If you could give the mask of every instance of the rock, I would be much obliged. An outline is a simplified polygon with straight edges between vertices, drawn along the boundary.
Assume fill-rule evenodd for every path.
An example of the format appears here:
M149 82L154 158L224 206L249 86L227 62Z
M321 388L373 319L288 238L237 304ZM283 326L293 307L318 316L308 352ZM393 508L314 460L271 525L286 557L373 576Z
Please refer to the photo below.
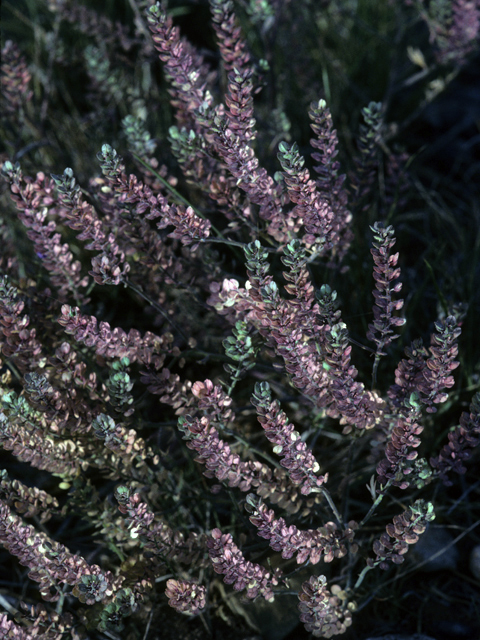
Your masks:
M470 557L470 569L472 573L477 580L480 580L480 545L476 545L472 550Z
M429 526L416 544L412 546L411 552L418 561L422 563L421 571L430 571L455 570L457 567L459 553L455 545L451 544L454 538L445 528L436 526Z

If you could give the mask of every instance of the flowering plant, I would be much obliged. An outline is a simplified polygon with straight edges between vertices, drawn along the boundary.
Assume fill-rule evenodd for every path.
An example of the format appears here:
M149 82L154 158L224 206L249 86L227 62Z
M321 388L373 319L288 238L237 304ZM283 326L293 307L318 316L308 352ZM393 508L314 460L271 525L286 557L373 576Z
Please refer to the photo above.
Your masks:
M298 15L290 2L208 0L217 47L216 62L182 35L171 6L158 2L131 0L133 27L68 0L49 0L41 11L52 30L40 28L49 60L43 76L9 39L3 46L2 79L6 152L1 157L3 177L0 272L0 446L0 540L6 559L26 584L22 598L12 585L0 623L1 638L143 638L171 612L179 617L170 626L179 638L194 626L211 634L224 623L280 637L261 617L261 605L277 610L289 599L289 624L303 623L304 632L327 638L345 633L409 555L434 520L448 521L458 477L475 480L469 459L480 441L480 396L478 376L464 359L467 384L454 391L460 368L462 331L470 332L466 305L442 295L427 347L419 337L421 323L415 323L415 281L395 246L405 228L402 217L424 191L396 132L408 127L415 110L396 123L391 96L424 79L411 74L420 59L445 87L478 44L479 6L458 0L448 15L436 11L441 3L408 2L384 14L402 30L412 14L430 27L429 63L411 50L401 58L409 70L386 84L384 100L352 110L363 122L342 133L337 99L328 82L329 46L324 24L354 30L361 20L350 2L302 2ZM323 83L312 82L302 61L314 51L301 43L284 71L277 66L290 39L309 36L309 15L322 37L325 59ZM296 82L311 129L309 145L290 108L290 84ZM62 71L68 63L82 68L82 101ZM434 97L430 77L417 100L423 109ZM83 42L68 47L72 28ZM341 71L355 75L348 62Z

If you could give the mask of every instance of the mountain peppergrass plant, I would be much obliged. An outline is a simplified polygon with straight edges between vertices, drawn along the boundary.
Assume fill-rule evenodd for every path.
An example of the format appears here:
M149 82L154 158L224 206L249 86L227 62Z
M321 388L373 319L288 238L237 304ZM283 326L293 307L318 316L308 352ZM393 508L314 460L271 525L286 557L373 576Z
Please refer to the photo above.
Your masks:
M478 539L479 509L480 376L474 333L478 323L478 250L469 253L477 228L466 222L475 191L456 187L456 175L433 179L409 136L410 127L445 94L479 48L480 3L465 0L385 2L256 0L156 4L143 0L94 7L67 0L3 5L6 38L2 44L2 186L0 280L0 531L2 575L0 583L0 638L20 640L263 637L352 637L397 625L410 607L405 579L461 540L471 550ZM462 565L463 586L453 607L474 625L479 574ZM453 534L441 549L422 556L420 542L441 530Z

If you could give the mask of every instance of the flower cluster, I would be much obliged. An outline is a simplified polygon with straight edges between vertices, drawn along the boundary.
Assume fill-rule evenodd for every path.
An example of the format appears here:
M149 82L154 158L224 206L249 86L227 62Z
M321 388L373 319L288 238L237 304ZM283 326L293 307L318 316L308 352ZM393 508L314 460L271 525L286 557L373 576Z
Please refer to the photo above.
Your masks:
M148 331L142 339L139 330L131 329L128 334L119 327L112 329L107 322L98 322L96 317L83 315L78 307L73 308L63 304L58 322L64 329L66 333L74 335L77 341L94 348L99 355L105 355L110 358L127 358L132 362L139 361L145 364L153 363L159 369L164 360L164 355L154 355L163 349L168 349L172 339L171 333L159 337Z
M411 397L406 403L403 411L399 411L393 422L389 440L385 448L385 457L377 467L378 478L381 484L385 484L389 481L402 489L407 489L410 483L406 477L414 471L414 467L411 463L417 459L417 453L415 449L421 444L420 436L424 428L419 422L420 416L420 407L413 393Z
M400 269L396 268L399 254L390 255L390 252L395 242L393 227L384 228L382 224L377 223L371 228L375 235L375 242L371 250L375 264L374 271L375 286L376 290L374 291L375 305L373 309L374 317L373 323L369 324L369 330L366 337L377 344L376 364L380 356L385 356L384 350L391 342L400 336L394 334L392 327L399 327L405 323L405 319L392 316L392 312L401 309L403 305L403 300L393 300L393 294L401 291L402 283L391 286L392 282L400 276ZM376 378L374 374L374 382Z
M281 577L281 573L278 569L272 574L259 565L246 560L240 550L234 543L231 534L224 534L218 529L213 529L206 542L210 559L215 572L224 575L224 582L232 585L236 591L246 590L246 598L253 599L260 595L271 603L274 599L273 587L279 584Z
M328 200L322 198L316 191L316 186L314 181L310 179L309 171L303 168L305 162L298 152L298 147L294 144L289 148L287 143L283 142L279 146L278 158L283 170L282 176L286 185L289 198L296 206L292 215L302 221L306 232L303 241L308 248L316 242L320 245L319 249L331 249L332 245L330 238L334 221L334 213L329 204Z
M307 495L311 492L318 491L320 486L327 480L328 475L324 476L318 475L320 467L311 452L307 450L307 446L301 439L300 435L289 422L287 416L281 410L278 401L272 402L268 383L256 383L252 403L257 409L259 421L265 431L268 440L275 445L274 452L282 457L281 465L288 470L289 476L293 483L301 486L301 493Z
M353 520L344 531L339 531L337 525L333 522L328 522L318 529L301 531L294 525L287 526L283 518L275 519L275 514L273 510L269 510L264 504L250 493L247 497L247 508L251 513L250 520L258 530L258 535L268 540L273 550L282 552L282 557L288 559L296 555L298 564L302 564L308 561L312 564L316 564L322 559L326 562L330 562L335 558L344 557L347 553L347 545L352 544L357 524Z
M251 58L241 29L237 22L234 10L234 5L232 0L210 0L212 15L212 22L218 41L223 60L224 68L227 73L235 69L239 71L250 68Z
M51 518L53 511L59 510L59 504L57 499L46 492L35 487L30 487L15 479L11 479L5 469L0 471L0 497L10 508L13 504L16 510L25 517L39 516L39 518L42 523Z
M392 481L398 486L406 488L410 485L404 476L414 471L412 478L421 483L432 475L425 460L418 467L417 454L413 449L420 445L419 435L424 431L420 422L421 414L421 407L425 406L427 413L437 412L435 405L446 401L449 395L443 389L453 387L454 379L451 373L460 364L454 359L458 352L458 341L461 331L454 316L448 316L445 321L435 323L437 333L433 334L431 340L430 357L421 340L414 341L411 346L405 349L406 358L400 362L395 372L395 384L390 387L388 395L393 418L387 418L388 425L385 430L390 441L386 443L385 451L386 457L377 468L381 482ZM415 460L414 466L408 463Z
M133 387L133 383L127 369L130 363L129 359L125 357L118 361L112 363L112 372L106 385L110 397L109 402L117 412L122 414L128 418L134 411L133 405L134 399L131 393Z
M162 520L155 522L155 516L148 507L146 503L141 501L140 494L131 492L127 487L122 485L116 488L116 497L119 503L119 510L127 516L127 525L130 531L130 536L134 539L139 538L146 549L163 561L171 558L187 564L197 563L204 547L204 537L191 533L187 538L179 531L174 531Z
M4 502L0 500L0 541L11 554L17 557L22 565L28 567L30 578L39 583L42 596L47 601L57 601L61 593L61 584L74 586L72 593L88 604L103 600L112 594L115 589L115 580L110 572L104 572L96 565L89 566L87 562L80 556L71 554L64 546L48 538L42 533L38 533L30 526L23 524L20 518L11 512L9 508Z
M146 219L153 220L160 218L157 227L162 229L172 225L176 229L170 233L170 237L180 239L184 245L192 245L192 251L197 248L199 242L209 237L211 225L210 221L201 218L196 214L191 206L185 207L181 205L170 204L163 194L154 194L149 186L142 183L133 175L127 176L124 172L123 162L114 149L105 143L101 152L97 154L104 175L119 203L135 204L137 214L145 214Z
M353 217L348 209L348 197L344 184L346 175L340 174L340 164L336 158L338 154L338 137L332 121L332 116L325 100L321 99L316 103L311 104L309 114L311 121L311 127L315 135L310 141L311 147L316 150L311 154L313 160L320 164L313 167L317 174L316 185L321 196L327 200L334 214L331 232L333 245L335 248L336 258L340 263L352 240L352 232L349 226Z
M74 177L72 169L67 168L62 175L52 175L59 194L59 202L62 206L62 218L69 227L76 231L80 231L78 238L82 240L88 240L90 244L86 244L86 249L99 251L103 252L92 259L93 270L89 272L97 284L118 284L124 281L130 268L129 264L125 260L125 255L116 242L115 235L111 232L107 234L103 229L103 226L93 207L82 198L81 190Z
M211 425L211 421L208 417L194 418L188 414L179 418L178 427L184 434L184 438L187 442L187 447L197 452L196 462L204 464L206 468L204 475L210 478L216 477L220 481L224 482L230 487L237 487L243 491L249 491L252 486L261 485L263 478L267 479L271 472L267 466L259 462L243 462L238 454L232 452L231 448L225 441L221 439L215 426Z
M352 348L349 341L346 323L340 322L331 327L327 333L325 347L326 353L324 366L331 381L331 392L337 412L342 416L347 424L343 433L351 433L353 424L357 430L369 429L373 427L376 421L382 402L373 392L366 391L363 384L356 381L357 370L351 363L351 354Z
M10 451L19 459L39 469L43 469L61 475L69 476L77 474L81 466L89 464L82 460L84 453L84 448L73 440L66 438L61 441L57 441L46 437L46 431L43 424L36 422L34 413L21 395L18 399L13 392L9 394L4 394L2 398L3 409L0 413L0 442L3 448Z
M353 193L353 200L356 207L365 209L368 196L372 190L379 161L379 144L381 140L383 127L384 123L383 118L383 107L381 103L372 102L367 107L362 108L362 115L365 123L360 126L360 134L357 141L359 152L355 159L356 170L350 177Z
M219 386L214 386L210 380L193 383L192 394L198 399L189 409L195 409L197 414L185 413L179 418L178 427L183 432L188 448L200 454L194 459L205 466L204 475L209 478L216 478L230 487L237 487L244 492L255 490L258 495L280 505L292 513L302 509L306 512L318 501L314 499L306 501L301 498L310 492L310 484L306 484L308 491L300 491L290 473L286 476L279 467L273 470L267 465L256 460L243 461L239 454L234 453L230 445L219 436L219 429L224 430L235 417L230 408L231 400ZM311 481L316 489L324 482L322 476L314 476ZM243 441L235 432L231 432L238 442ZM301 453L301 466L306 455ZM218 491L218 485L211 490ZM299 450L304 451L303 445Z
M204 586L189 582L170 579L167 582L165 593L169 600L169 605L181 613L189 615L197 615L206 605L206 590Z
M448 394L442 390L451 388L455 382L451 372L459 366L459 362L455 359L458 353L458 339L461 333L461 329L454 316L448 316L444 322L435 322L436 333L432 335L430 351L431 355L427 360L423 375L423 382L419 383L418 388L422 402L426 407L427 412L433 413L437 411L435 404L442 403L447 400Z
M472 449L480 443L480 394L476 393L470 406L470 413L463 412L460 419L460 424L448 433L449 442L443 447L438 456L431 459L430 462L432 466L437 472L446 486L450 486L452 482L448 475L450 471L454 471L459 474L463 474L467 471L464 465L464 461L470 458Z
M300 602L298 606L300 613L300 619L304 624L307 631L311 632L313 636L327 638L344 633L352 623L352 616L351 611L356 609L353 602L347 604L345 594L338 585L333 585L330 591L326 585L326 577L322 575L312 577L302 585L302 590L299 596Z
M417 500L412 506L400 515L394 517L393 524L388 524L386 528L386 532L373 542L373 549L376 555L376 560L368 559L368 566L378 566L382 569L387 569L390 562L394 564L401 564L405 560L404 556L407 552L410 544L415 544L419 539L419 535L425 532L428 523L435 518L434 508L432 503L421 500Z
M55 612L48 612L43 605L32 606L24 605L22 607L25 611L30 623L28 626L28 631L21 626L8 619L6 614L0 614L0 637L10 640L30 640L34 639L43 640L62 640L68 632L73 640L80 640L81 636L75 627L73 617L69 614L62 614Z
M227 121L217 114L213 120L212 129L215 134L214 142L217 152L240 188L246 193L250 202L259 206L258 216L269 223L267 232L279 242L284 242L289 239L289 229L295 227L294 221L289 217L282 215L281 197L280 190L265 168L261 167L253 149L244 142L230 127Z
M203 104L208 98L205 93L205 86L208 76L207 68L201 57L186 40L180 38L179 29L173 25L173 21L160 4L157 3L148 9L147 18L154 45L158 51L168 78L171 82L172 105L175 109L177 120L181 125L190 124L192 120L192 112Z
M135 459L140 461L146 459L146 448L143 439L138 438L137 434L134 429L127 430L120 424L116 424L113 419L105 414L99 414L92 422L92 428L95 436L105 442L105 446L115 452L119 457L124 458L126 466L131 466L131 460Z
M8 39L2 49L1 79L2 95L2 101L8 113L13 114L31 100L33 93L29 87L31 80L31 75L29 71L25 60L16 44Z
M439 63L445 64L454 62L460 65L470 53L475 49L480 31L480 8L475 0L455 0L447 4L439 0L434 0L425 6L424 0L415 0L416 4L421 16L428 25L430 33L430 40L436 44L436 57Z
M11 285L7 276L3 275L0 279L0 329L3 338L2 353L5 358L13 358L22 373L26 372L29 366L35 368L42 360L44 356L41 341L36 338L36 328L29 328L30 320L28 313L24 315L25 303L18 294L17 288Z

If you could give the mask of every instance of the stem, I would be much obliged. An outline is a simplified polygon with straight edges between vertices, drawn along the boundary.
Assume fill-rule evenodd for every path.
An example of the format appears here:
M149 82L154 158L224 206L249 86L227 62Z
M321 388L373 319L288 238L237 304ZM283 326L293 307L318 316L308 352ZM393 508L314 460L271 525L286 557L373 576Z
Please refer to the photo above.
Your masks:
M374 568L374 567L367 565L366 565L360 574L353 588L353 591L357 590L358 588L364 580L365 576L368 572L369 571Z
M388 480L386 485L383 488L379 494L369 510L361 522L360 521L359 527L362 527L367 521L381 502L385 496L387 491L392 484L392 480Z
M381 357L378 352L375 354L375 358L372 373L372 389L376 389L378 367L380 362Z
M339 525L343 527L343 519L336 506L328 490L322 486L319 489L319 490L325 498L331 509Z
M125 285L132 289L134 291L150 304L153 308L161 314L165 319L183 338L188 344L188 337L183 331L164 310L141 289L135 285L131 280L125 279L124 281Z
M252 451L256 453L261 457L271 464L276 468L282 468L280 464L274 459L260 449L253 445L233 430L222 427L222 430L228 435L232 436L238 443L242 444Z
M226 244L232 246L237 246L245 250L246 243L230 240L222 237L220 238L215 238L210 236L210 237L202 239L201 242L202 244L213 243L219 243ZM275 248L263 247L262 245L262 249L267 252L277 254L278 250Z

